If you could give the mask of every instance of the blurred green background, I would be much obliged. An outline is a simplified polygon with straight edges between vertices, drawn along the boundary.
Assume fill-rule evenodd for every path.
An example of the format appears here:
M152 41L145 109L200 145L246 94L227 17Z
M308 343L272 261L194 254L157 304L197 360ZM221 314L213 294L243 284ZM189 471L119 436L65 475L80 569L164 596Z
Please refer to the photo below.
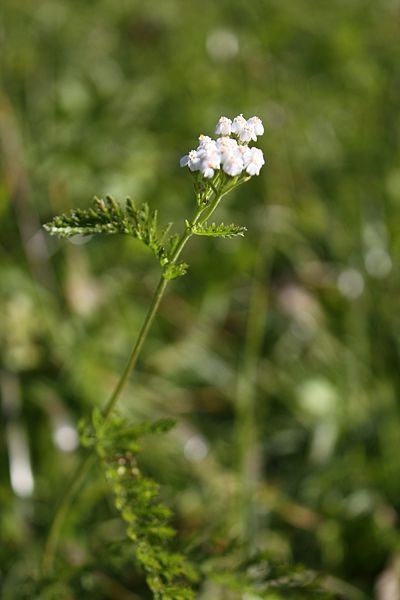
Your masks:
M137 420L165 416L176 418L179 426L164 439L152 441L142 454L147 470L163 484L163 493L174 508L181 537L214 549L234 538L247 540L253 550L330 575L342 590L336 597L356 597L356 589L380 600L400 599L400 538L398 527L400 504L399 308L400 202L400 0L296 0L227 0L140 2L133 0L2 0L0 7L0 388L1 392L0 583L5 598L24 597L19 586L36 563L57 499L78 458L76 426L78 419L104 403L124 365L158 278L158 265L135 240L116 237L57 242L40 229L43 222L73 206L88 206L94 195L145 200L159 209L162 220L180 222L191 215L194 203L190 175L179 167L179 157L195 146L198 133L211 134L219 115L259 115L267 128L259 143L268 161L260 176L230 195L216 217L248 227L246 239L214 241L197 239L187 247L188 276L172 283L120 409ZM112 542L114 515L100 475L95 472L70 513L60 551L63 561L72 565L94 562L92 576L82 580L79 598L134 598L135 579L131 568L102 562L102 549ZM199 598L227 598L211 582Z

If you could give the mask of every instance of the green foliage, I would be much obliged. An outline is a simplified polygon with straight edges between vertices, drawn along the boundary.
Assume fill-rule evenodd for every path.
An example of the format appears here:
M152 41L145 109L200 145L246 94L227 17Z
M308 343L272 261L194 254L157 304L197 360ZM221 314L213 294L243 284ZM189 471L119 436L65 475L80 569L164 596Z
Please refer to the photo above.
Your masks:
M202 224L196 224L191 226L191 230L194 234L199 236L220 237L229 238L237 236L244 236L244 234L247 229L243 226L239 226L234 224L226 225L223 223L218 224L214 223L208 224L207 222Z
M171 280L185 275L187 271L188 267L187 263L183 262L177 263L171 262L165 266L163 273L164 279Z
M333 595L323 591L317 582L317 578L314 573L302 571L293 566L286 566L284 570L281 565L280 571L285 570L287 573L275 578L273 572L269 573L267 577L255 577L254 573L264 566L261 561L260 565L254 565L253 573L249 572L241 573L239 568L232 572L216 573L210 578L223 588L244 594L249 594L253 598L259 600L269 600L273 597L278 598L287 598L289 593L292 600L307 600L312 595L320 600L333 600ZM272 593L277 594L272 597ZM315 596L317 592L319 596Z
M272 559L268 553L256 552L250 557L243 559L243 552L233 544L226 554L220 557L210 558L203 564L203 571L216 586L227 592L235 593L234 598L250 598L256 600L283 600L289 597L293 600L307 600L314 598L321 600L333 600L335 586L328 582L320 575L299 565L288 562L278 562ZM354 596L355 599L360 597Z
M105 420L100 410L94 409L91 424L81 421L80 426L81 442L86 447L95 449L113 497L115 507L126 526L127 536L132 543L136 561L146 574L146 581L156 600L189 600L195 598L191 584L212 581L218 588L267 600L271 598L271 591L284 594L291 592L293 599L302 600L310 596L302 596L302 589L308 593L319 592L319 599L332 597L324 593L317 575L300 567L276 563L259 554L246 562L240 561L241 552L233 545L226 556L206 559L202 565L199 561L196 570L183 555L171 548L176 532L170 525L172 515L171 510L161 502L159 485L152 479L144 475L138 463L137 455L140 450L140 439L147 435L162 434L174 428L174 421L169 419L133 424L119 414Z
M99 410L93 412L92 427L82 426L83 442L86 446L94 446L99 458L114 499L115 507L127 526L127 535L132 542L136 559L146 574L146 580L156 600L189 600L195 597L191 585L197 578L196 571L185 557L172 549L172 539L176 533L170 524L172 514L169 508L159 500L159 485L153 480L142 473L138 464L136 455L140 449L139 439L146 434L159 434L170 430L174 423L170 419L136 425L129 424L125 418L117 415L107 420L103 419Z
M107 197L106 201L95 197L93 208L85 209L74 209L68 214L57 216L43 227L52 235L57 235L62 238L68 238L78 234L87 235L100 233L111 234L119 233L127 234L142 240L150 246L154 243L157 215L154 210L150 213L148 205L143 205L138 210L129 198L124 211L114 199Z
M172 279L186 274L187 266L184 262L176 264L172 262L178 241L178 235L168 235L173 223L170 223L163 231L158 230L158 210L150 209L148 204L144 202L137 208L134 202L128 197L125 210L111 197L107 196L106 201L95 197L93 208L84 209L72 209L69 214L63 214L55 217L43 227L52 235L56 235L62 238L68 238L78 235L107 234L126 234L138 239L151 249L164 269L165 279Z

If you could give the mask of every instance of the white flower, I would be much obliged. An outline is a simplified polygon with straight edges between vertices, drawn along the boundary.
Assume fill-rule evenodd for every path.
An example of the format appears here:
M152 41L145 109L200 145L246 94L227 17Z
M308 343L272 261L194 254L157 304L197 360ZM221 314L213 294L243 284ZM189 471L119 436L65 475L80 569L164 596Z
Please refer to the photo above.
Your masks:
M221 165L224 172L231 176L237 176L243 171L244 165L242 155L240 151L240 147L235 139L226 137L217 139L217 148L219 149L221 156Z
M208 136L201 134L198 139L199 139L199 148L205 148L208 147L211 143L211 145L215 144L215 141L211 138Z
M249 119L248 119L247 123L252 126L256 135L256 136L260 136L264 134L264 127L262 121L258 117L254 116Z
M243 129L247 124L247 122L245 118L244 118L242 114L241 114L234 118L231 129L232 133L233 133L239 136L243 130Z
M254 148L247 148L247 150L243 156L244 167L247 173L252 176L255 175L259 175L260 169L265 163L263 152L258 148L252 147Z
M224 158L222 163L222 167L224 172L231 176L236 176L241 174L244 167L244 163L242 158L239 152L232 152L227 154Z
M199 169L205 178L212 178L214 174L214 170L219 169L221 160L220 154L218 151L210 149L209 151L203 149L199 150L200 160L200 165Z
M244 161L244 158L247 153L248 154L250 149L249 148L247 145L238 145L238 150L240 153Z
M205 178L212 178L215 170L220 168L221 158L216 142L207 136L201 135L199 138L199 145L196 152L200 162L199 169Z
M246 143L257 140L257 135L263 135L264 129L261 120L257 117L252 117L248 120L245 119L242 114L237 116L234 120L231 128L232 132L236 134L241 142Z
M219 151L223 154L224 152L235 151L238 149L238 145L237 141L233 138L227 137L221 137L216 140L216 145Z
M183 156L180 160L180 166L183 167L188 166L191 171L200 171L205 178L212 178L215 170L220 168L221 156L216 144L216 141L207 136L201 135L199 138L199 144L197 150L191 150L188 155Z
M191 171L194 171L199 170L200 166L200 157L198 156L198 152L195 150L191 150L188 155L183 156L180 160L180 166L183 167L188 166Z
M232 122L229 118L222 116L219 120L216 127L215 132L217 135L228 136L231 134L231 128Z

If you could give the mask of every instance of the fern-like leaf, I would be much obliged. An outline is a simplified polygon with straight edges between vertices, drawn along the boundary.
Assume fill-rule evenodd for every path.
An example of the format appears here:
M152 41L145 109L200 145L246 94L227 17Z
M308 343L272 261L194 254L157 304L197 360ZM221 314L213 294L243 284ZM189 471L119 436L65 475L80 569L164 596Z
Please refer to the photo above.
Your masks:
M155 600L192 600L196 597L190 584L197 580L196 571L183 555L171 548L171 540L175 535L175 530L170 526L171 510L159 500L159 486L154 480L143 475L138 464L136 455L139 450L139 437L149 433L161 433L170 429L172 425L172 421L160 421L138 425L131 425L123 417L115 416L107 422L99 411L94 411L92 425L82 427L82 440L86 446L94 446L99 457L107 480L113 494L115 507L127 526L127 536L132 541L135 558L146 574L146 580Z
M126 210L123 210L120 205L109 196L105 201L99 198L95 198L93 207L86 209L72 209L69 214L64 214L54 217L52 221L43 226L51 235L57 235L62 238L68 238L78 234L82 235L97 234L112 234L119 233L132 235L138 238L139 231L138 224L144 219L139 217L146 209L136 209L133 204L132 201L128 200Z
M218 224L214 223L209 224L205 223L203 224L196 224L191 226L191 230L195 235L215 237L219 237L230 238L236 236L244 236L245 230L246 232L246 227L233 224L226 225L223 223Z
M57 216L43 227L52 235L56 235L62 238L69 238L76 235L105 234L126 234L138 239L151 249L164 269L164 275L165 279L171 279L184 275L188 266L183 263L173 263L172 258L179 240L178 236L169 234L172 223L168 224L164 230L159 231L157 210L149 208L148 203L142 203L138 208L131 199L127 198L125 208L121 207L114 199L108 196L105 201L96 197L93 207L86 209L72 209L70 213Z

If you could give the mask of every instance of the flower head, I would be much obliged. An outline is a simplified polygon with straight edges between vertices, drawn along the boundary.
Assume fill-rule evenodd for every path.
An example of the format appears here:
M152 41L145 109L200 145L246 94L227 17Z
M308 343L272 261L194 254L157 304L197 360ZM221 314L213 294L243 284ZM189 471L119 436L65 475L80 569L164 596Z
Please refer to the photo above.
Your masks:
M181 167L188 166L192 172L199 171L205 179L212 179L217 171L221 171L232 178L242 175L249 176L258 175L265 161L261 150L257 148L249 148L248 143L257 140L257 136L262 135L264 131L263 123L258 117L254 116L247 120L240 114L232 120L224 116L219 119L215 131L219 136L216 141L205 135L200 135L197 149L190 151L188 155L183 156L180 161Z

